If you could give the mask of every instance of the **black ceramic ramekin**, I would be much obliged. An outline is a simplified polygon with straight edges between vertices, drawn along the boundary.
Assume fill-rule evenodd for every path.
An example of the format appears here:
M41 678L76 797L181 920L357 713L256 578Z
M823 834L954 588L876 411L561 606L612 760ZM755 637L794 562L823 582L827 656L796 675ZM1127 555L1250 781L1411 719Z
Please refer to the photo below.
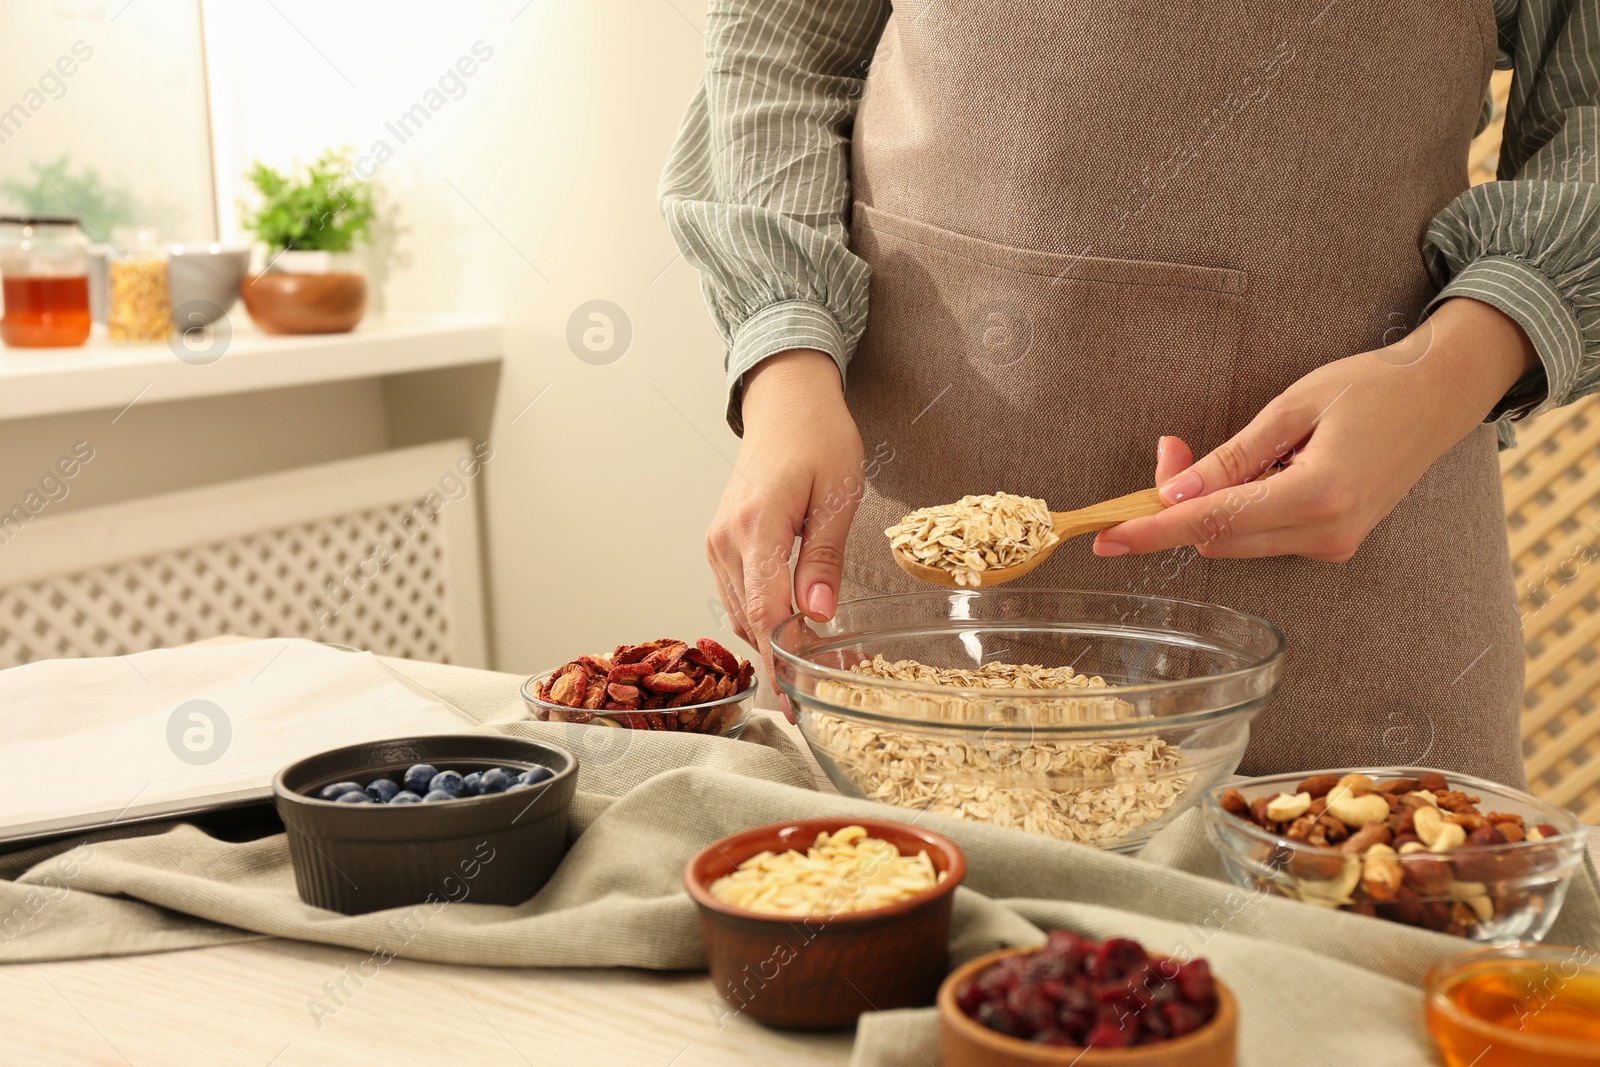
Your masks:
M476 734L428 736L379 741L340 748L302 759L283 768L273 780L274 805L285 826L300 898L315 906L350 914L443 901L509 905L525 902L547 882L566 852L570 806L577 787L578 759L570 752L552 745L504 736ZM549 767L554 777L528 789L449 801L407 805L339 804L314 796L326 785L345 780L364 782L387 776L396 778L416 762L468 773L497 766L511 768Z

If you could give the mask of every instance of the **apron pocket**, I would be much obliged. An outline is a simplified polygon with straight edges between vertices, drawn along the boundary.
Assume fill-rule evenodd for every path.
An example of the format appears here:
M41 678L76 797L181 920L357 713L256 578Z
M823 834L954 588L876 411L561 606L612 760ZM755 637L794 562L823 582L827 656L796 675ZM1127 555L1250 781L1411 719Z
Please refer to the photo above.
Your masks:
M999 490L1042 497L1056 510L1072 509L1151 485L1157 436L1178 434L1199 454L1225 439L1247 274L1227 268L1058 254L995 244L857 204L852 246L872 267L868 328L849 371L847 395L869 453L894 455L876 474L856 527L863 538L881 542L881 528L914 508Z

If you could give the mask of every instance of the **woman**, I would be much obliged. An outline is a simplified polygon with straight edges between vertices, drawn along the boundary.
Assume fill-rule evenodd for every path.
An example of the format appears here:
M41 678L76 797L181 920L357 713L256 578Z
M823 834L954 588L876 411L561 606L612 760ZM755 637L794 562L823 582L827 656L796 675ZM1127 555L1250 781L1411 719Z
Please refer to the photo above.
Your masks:
M744 442L707 542L712 565L739 635L757 646L794 605L823 620L841 598L910 588L889 558L881 530L913 508L998 489L1041 497L1057 509L1077 507L1149 485L1151 462L1169 510L1061 548L1030 582L1221 602L1274 620L1294 648L1282 693L1258 720L1243 772L1412 761L1522 783L1518 730L1523 654L1499 489L1495 427L1595 390L1600 373L1600 9L1590 0L1433 0L1397 5L1345 0L1130 5L1117 0L1009 5L970 0L737 0L718 0L708 20L709 68L663 180L663 209L729 345L730 421ZM1496 60L1516 70L1498 182L1468 190L1464 165ZM1254 477L1283 461L1287 469L1257 486ZM801 537L793 578L783 566Z

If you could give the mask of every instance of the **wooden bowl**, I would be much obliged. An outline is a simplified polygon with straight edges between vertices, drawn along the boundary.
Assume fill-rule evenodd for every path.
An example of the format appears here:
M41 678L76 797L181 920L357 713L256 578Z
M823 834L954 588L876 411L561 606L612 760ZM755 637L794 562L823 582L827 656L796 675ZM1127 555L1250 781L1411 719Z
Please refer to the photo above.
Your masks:
M939 989L937 1000L943 1067L1167 1067L1233 1067L1236 1061L1237 1007L1232 993L1221 981L1215 981L1219 1004L1212 1020L1193 1033L1166 1042L1123 1049L1086 1049L1064 1046L1043 1046L991 1030L966 1015L956 1004L955 991L961 983L993 963L1010 956L1031 953L1035 948L1012 948L984 955L951 972Z
M819 1030L850 1027L863 1012L926 1005L932 1001L948 965L948 941L955 888L963 879L967 863L960 848L944 836L900 822L834 818L801 820L755 827L716 842L696 855L685 868L685 886L697 905L712 983L735 1014L744 1013L771 1027ZM711 896L709 885L760 851L807 850L821 831L831 833L853 824L863 827L870 836L890 842L906 855L926 850L936 870L947 873L941 884L919 896L868 911L804 918L766 914L733 907Z
M367 291L365 276L354 272L305 273L274 270L245 278L240 287L240 295L252 321L264 332L274 334L306 334L348 332L358 324L364 314Z

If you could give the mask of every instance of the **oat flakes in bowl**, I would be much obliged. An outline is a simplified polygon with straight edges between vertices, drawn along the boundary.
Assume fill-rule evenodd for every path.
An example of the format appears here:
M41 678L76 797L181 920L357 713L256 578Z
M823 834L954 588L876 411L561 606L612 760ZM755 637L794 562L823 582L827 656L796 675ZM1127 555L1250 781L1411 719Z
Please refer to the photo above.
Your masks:
M1270 623L1229 609L1161 598L1077 591L998 589L904 594L846 602L828 624L793 616L774 632L778 686L789 698L806 741L835 785L847 794L1114 849L1134 849L1236 768L1249 737L1249 722L1271 697L1281 679L1285 639Z

